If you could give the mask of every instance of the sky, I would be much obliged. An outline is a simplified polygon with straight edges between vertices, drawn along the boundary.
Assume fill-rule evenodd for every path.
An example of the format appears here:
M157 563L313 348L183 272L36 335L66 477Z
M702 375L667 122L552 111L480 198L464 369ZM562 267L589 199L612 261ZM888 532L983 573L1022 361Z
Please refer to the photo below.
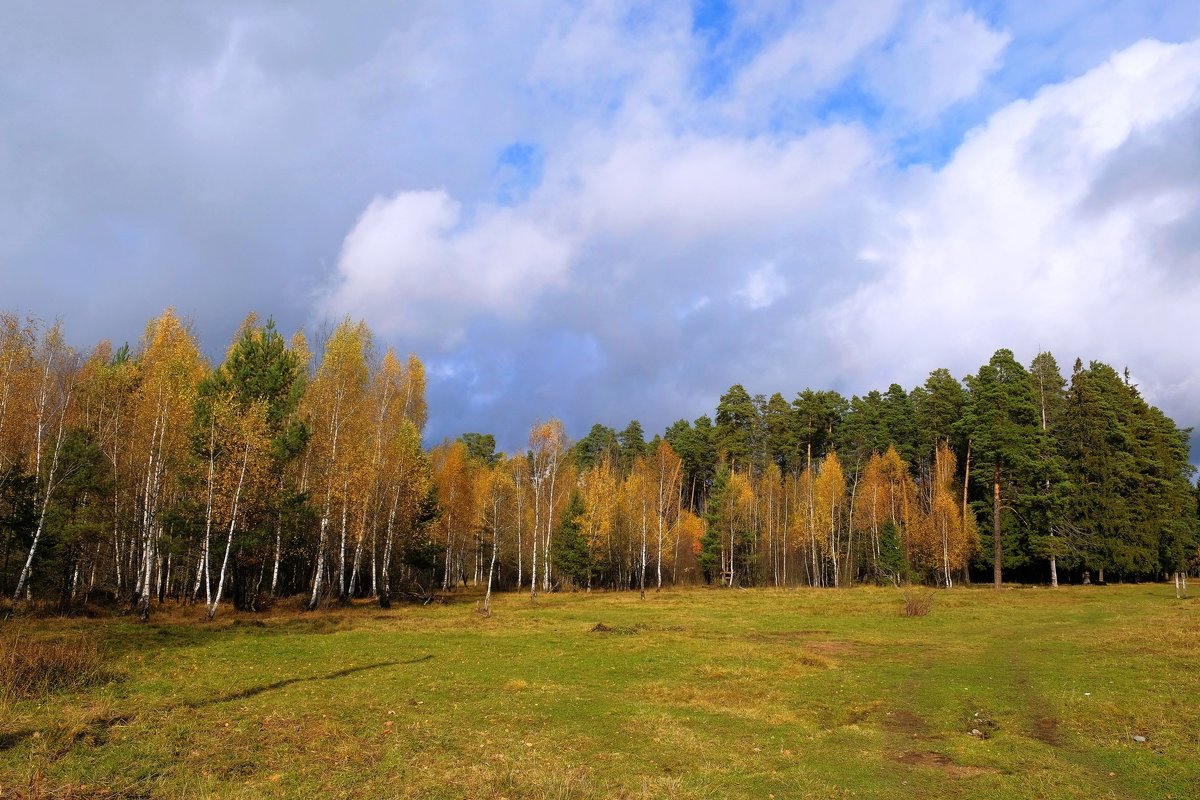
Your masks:
M62 322L76 345L137 340L147 320L174 305L215 360L249 310L315 336L344 317L367 320L381 351L417 352L429 371L430 442L469 431L494 432L504 450L521 448L534 421L558 416L576 439L597 422L620 428L636 417L650 433L709 412L729 385L790 398L807 386L860 394L896 383L912 389L938 366L963 377L1005 346L1026 364L1041 350L1052 351L1066 375L1077 357L1128 368L1143 394L1184 426L1200 426L1200 2L1099 0L980 2L885 0L635 2L447 1L311 3L11 1L0 4L0 309Z

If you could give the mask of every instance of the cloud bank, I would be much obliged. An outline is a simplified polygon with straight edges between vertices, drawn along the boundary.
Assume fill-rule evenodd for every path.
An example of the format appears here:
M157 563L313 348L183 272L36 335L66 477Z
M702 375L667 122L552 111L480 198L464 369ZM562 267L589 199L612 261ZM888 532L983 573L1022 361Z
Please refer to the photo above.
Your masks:
M709 411L730 383L789 396L808 385L858 393L895 382L914 387L936 366L964 376L1003 346L1027 361L1040 349L1052 350L1066 370L1077 355L1131 367L1145 394L1184 425L1200 424L1200 381L1191 356L1194 309L1200 308L1200 17L1191 3L1048 4L889 0L726 3L414 3L348 18L324 7L213 4L120 17L82 3L76 7L8 6L0 14L0 265L9 308L64 319L83 336L135 337L144 319L172 302L194 316L210 352L217 353L249 306L293 328L347 315L366 318L383 342L420 353L430 367L431 438L484 429L517 448L535 417L561 416L576 436L598 421L618 427L637 416L650 431Z

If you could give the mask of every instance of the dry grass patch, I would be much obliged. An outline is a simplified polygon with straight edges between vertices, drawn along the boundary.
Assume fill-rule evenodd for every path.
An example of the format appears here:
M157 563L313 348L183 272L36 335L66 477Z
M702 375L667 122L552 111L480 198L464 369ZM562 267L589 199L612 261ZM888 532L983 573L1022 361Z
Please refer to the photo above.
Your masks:
M930 590L923 590L912 589L903 591L903 606L900 614L905 617L915 617L926 616L932 608L934 601L934 592Z
M955 778L968 778L983 775L990 775L999 774L999 771L993 768L964 765L958 764L949 757L941 753L931 752L908 752L896 757L896 761L903 764L937 770Z
M0 635L0 701L8 703L23 699L40 696L59 689L84 687L101 683L107 678L97 644L93 638L81 633L43 637L32 636L18 626Z

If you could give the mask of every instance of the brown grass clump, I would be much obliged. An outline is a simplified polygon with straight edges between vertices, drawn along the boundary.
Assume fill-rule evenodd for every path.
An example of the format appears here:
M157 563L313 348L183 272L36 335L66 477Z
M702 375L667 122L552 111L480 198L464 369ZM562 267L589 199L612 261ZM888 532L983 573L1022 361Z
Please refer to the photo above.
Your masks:
M928 615L933 605L934 595L933 591L910 590L903 591L904 604L900 614L905 617L915 617Z
M18 628L0 634L0 701L11 702L25 698L40 696L58 689L91 685L103 681L102 660L97 646L93 638L83 635L58 636L47 638L30 636Z

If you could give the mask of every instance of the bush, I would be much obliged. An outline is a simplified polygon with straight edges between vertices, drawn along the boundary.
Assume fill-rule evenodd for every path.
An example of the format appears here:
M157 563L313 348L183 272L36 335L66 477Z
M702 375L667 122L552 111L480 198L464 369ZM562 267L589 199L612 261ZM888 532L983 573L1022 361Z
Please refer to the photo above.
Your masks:
M929 590L922 591L914 590L905 590L903 594L904 604L900 614L905 617L927 616L932 607L934 599L934 592Z
M0 700L10 702L29 697L36 697L58 689L93 685L103 680L102 661L96 643L90 637L79 635L48 638L35 638L15 628L0 637Z

